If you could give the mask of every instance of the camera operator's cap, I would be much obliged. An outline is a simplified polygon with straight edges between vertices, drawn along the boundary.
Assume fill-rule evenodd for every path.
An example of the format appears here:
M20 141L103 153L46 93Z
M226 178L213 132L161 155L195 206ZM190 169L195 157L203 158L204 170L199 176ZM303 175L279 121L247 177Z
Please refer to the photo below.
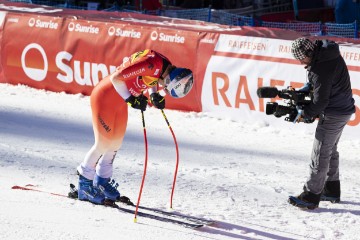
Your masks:
M310 40L306 38L302 37L301 37L292 42L292 46L291 51L294 58L298 60L301 60L307 57L311 57L315 47L314 43Z

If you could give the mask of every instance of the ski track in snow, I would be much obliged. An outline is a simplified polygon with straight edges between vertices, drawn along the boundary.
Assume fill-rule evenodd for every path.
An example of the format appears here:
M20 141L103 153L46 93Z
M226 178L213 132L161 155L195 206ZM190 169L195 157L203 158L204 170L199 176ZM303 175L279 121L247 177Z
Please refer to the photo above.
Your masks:
M300 210L286 203L288 196L299 194L307 177L309 160L313 139L313 129L305 132L296 131L296 125L289 123L288 128L281 129L270 126L263 119L253 123L238 122L212 117L207 113L200 113L165 110L179 144L180 162L173 203L174 210L190 215L217 220L216 225L194 230L139 217L137 223L133 222L133 215L122 213L112 209L38 192L11 190L12 185L33 184L46 191L67 194L69 183L77 183L76 169L93 142L89 97L42 91L19 85L0 84L0 227L1 239L112 239L116 238L165 240L202 239L360 239L357 235L360 222L360 168L358 158L360 151L360 140L344 136L339 144L342 193L342 201L339 205L321 201L319 209L311 211ZM149 152L148 169L141 201L142 205L166 210L169 204L176 157L172 136L159 110L149 107L145 113ZM144 143L140 111L129 109L128 129L123 144L114 162L114 177L120 184L120 192L136 202L144 166Z

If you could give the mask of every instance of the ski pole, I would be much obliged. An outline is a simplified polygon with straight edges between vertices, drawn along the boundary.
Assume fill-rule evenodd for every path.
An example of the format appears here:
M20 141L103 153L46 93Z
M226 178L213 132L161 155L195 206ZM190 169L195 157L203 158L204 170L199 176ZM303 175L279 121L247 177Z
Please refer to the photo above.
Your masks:
M174 176L173 182L171 195L170 202L170 208L172 209L173 196L175 187L176 180L177 176L179 161L179 154L177 141L175 135L169 122L165 114L163 109L161 109L162 114L172 134L176 149L176 166Z
M137 218L138 208L139 208L142 191L145 179L147 167L148 155L148 147L146 131L144 115L144 113L145 112L141 111L142 120L144 136L145 150L145 151L144 170L142 178L142 181L139 194L138 197L138 201L137 201L135 213L134 220L135 224L137 222Z

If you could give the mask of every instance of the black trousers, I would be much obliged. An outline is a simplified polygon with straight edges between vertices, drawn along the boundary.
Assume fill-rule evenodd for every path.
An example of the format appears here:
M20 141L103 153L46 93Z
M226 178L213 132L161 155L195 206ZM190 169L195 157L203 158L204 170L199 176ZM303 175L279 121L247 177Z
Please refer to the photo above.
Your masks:
M335 181L339 180L339 153L337 149L337 146L343 130L347 123L350 119L352 114L350 115L327 115L323 117L325 118L319 120L318 124L316 129L315 138L311 155L310 172L307 180L305 184L305 188L309 191L315 194L320 194L324 187L325 181Z

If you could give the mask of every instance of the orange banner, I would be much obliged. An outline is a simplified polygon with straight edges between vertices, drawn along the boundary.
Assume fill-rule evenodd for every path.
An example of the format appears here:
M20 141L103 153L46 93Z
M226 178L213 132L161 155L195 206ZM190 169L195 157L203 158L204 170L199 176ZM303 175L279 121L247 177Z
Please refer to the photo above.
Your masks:
M59 12L54 13L40 14L20 13L25 7L15 9L19 11L6 13L2 35L2 47L1 56L4 76L0 81L15 84L21 83L36 88L61 92L90 94L94 86L103 78L113 72L117 66L121 64L124 58L135 52L148 48L153 49L168 57L175 66L191 68L194 72L195 85L190 94L180 101L168 97L167 102L168 108L201 112L201 104L198 97L201 92L201 82L196 74L197 49L199 38L199 31L194 31L174 29L170 27L161 27L152 25L148 27L137 23L129 24L128 20L124 21L118 17L105 21L100 14L92 20L87 14L93 15L92 11L77 11L85 17L58 17Z

